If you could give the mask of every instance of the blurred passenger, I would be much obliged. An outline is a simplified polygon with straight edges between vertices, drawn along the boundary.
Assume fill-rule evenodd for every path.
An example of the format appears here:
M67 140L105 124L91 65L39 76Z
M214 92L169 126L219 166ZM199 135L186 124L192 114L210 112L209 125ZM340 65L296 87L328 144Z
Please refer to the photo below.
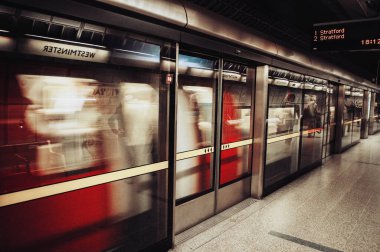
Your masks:
M98 122L101 117L100 113L96 104L96 99L92 97L93 85L97 83L93 80L75 78L44 76L20 75L18 78L23 96L31 100L32 104L27 106L25 113L25 121L26 125L43 139L47 144L37 146L36 163L32 168L32 172L41 175L45 175L59 173L100 166L104 160L102 153L103 136L101 131L98 127Z
M317 126L317 118L319 113L318 113L317 109L316 96L314 95L305 95L305 104L306 104L303 111L303 126L305 130L308 130L308 136L310 137L314 135L315 135L315 131Z
M177 153L198 149L206 147L212 146L211 139L212 121L212 89L208 87L186 86L178 90L178 97L177 132ZM176 188L176 197L177 199L197 193L210 187L210 156L206 154L193 158L184 159L177 162Z

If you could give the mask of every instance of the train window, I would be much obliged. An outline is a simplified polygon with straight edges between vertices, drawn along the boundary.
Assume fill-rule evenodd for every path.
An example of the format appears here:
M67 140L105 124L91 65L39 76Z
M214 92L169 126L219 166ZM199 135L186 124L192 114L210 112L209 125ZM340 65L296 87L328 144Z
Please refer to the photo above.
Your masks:
M168 133L169 89L175 70L175 57L173 44L156 40L152 44L142 40L121 37L111 48L102 46L75 42L78 28L51 24L48 32L45 23L31 25L30 19L20 18L20 22L35 28L35 32L44 36L27 35L15 39L10 32L7 39L17 45L12 51L0 52L0 120L0 215L7 217L1 219L0 225L7 228L7 234L0 237L0 242L5 250L47 250L61 250L74 251L85 248L94 248L87 242L90 238L99 250L110 250L116 248L120 250L139 251L167 237L168 203ZM102 33L89 34L83 34L85 42L102 42ZM75 41L57 41L57 37Z
M79 29L72 27L67 26L65 27L64 28L62 34L62 39L71 40L75 40Z
M62 25L54 24L50 24L50 26L48 32L48 36L50 36L54 38L60 38L62 34L63 28L63 26Z
M11 16L12 15L0 13L0 29L3 30L10 30L13 24L13 20Z
M17 22L18 32L22 34L23 33L32 33L33 25L33 20L28 18L22 17L20 17Z
M47 22L38 21L34 21L33 32L33 34L44 36L46 36L48 31L49 25Z
M136 68L88 66L70 64L34 62L30 60L19 61L11 59L5 68L8 82L3 86L7 93L2 109L2 121L7 126L3 132L2 165L2 178L12 176L12 182L5 180L2 184L2 192L9 192L49 183L48 175L66 180L68 174L94 174L144 165L166 159L165 147L157 139L159 135L166 136L166 125L160 120L159 115L166 116L166 112L161 109L160 90L167 90L160 71L160 45L150 45L149 53L156 49L157 54L141 55L141 51L118 52L116 62L121 62L121 56L130 67L136 64ZM35 180L35 176L47 178ZM14 169L14 167L24 167L20 170ZM140 68L144 66L152 69Z
M215 89L217 82L217 59L197 56L189 54L181 53L179 56L179 62L177 123L177 161L176 168L177 172L176 177L176 199L180 199L212 189L212 179L213 155L210 153L214 144L215 110Z

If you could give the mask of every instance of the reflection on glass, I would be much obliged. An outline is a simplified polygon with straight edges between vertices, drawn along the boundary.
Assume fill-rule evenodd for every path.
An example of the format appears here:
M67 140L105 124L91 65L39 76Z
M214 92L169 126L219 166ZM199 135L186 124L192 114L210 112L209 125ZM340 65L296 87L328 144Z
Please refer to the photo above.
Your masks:
M329 126L327 140L330 146L329 145L329 150L328 154L332 154L334 151L335 132L336 118L337 95L337 87L333 85L331 85L329 91L330 89L329 96Z
M380 101L380 93L376 93L375 98L375 107L374 111L376 112L374 112L375 120L374 118L375 123L374 127L374 131L379 131L380 129L380 105L379 107Z
M353 125L352 138L352 142L359 141L360 139L360 135L361 121L358 119L361 119L363 114L363 90L357 89L356 88L354 94L355 94L354 99L353 118L354 120Z
M248 145L240 147L221 151L221 164L220 184L222 185L235 180L249 173L251 168L251 154L250 156L251 150L251 145Z
M312 165L321 160L322 156L323 125L324 124L323 120L324 120L323 114L326 107L325 91L304 90L304 98L302 119L302 131L303 129L302 138L300 168L303 169L308 167Z
M249 75L248 79L252 79L253 72L252 70L248 70L246 66L229 62L224 62L223 73L223 93L222 116L222 144L226 144L245 140L251 138L251 118L252 90L253 86L252 83L247 83L247 73ZM243 147L230 149L221 151L220 182L221 185L237 179L250 172L250 157L249 146L245 146Z
M214 70L218 60L197 57L183 54L180 54L179 61L179 74L178 81L179 85L177 97L178 97L177 118L177 153L185 152L213 146L214 132L214 89L217 79L216 70ZM201 152L200 156L183 160L177 161L176 168L176 199L180 199L189 196L211 189L212 183L212 156Z
M278 136L280 135L292 133L298 131L298 119L296 114L295 113L295 107L291 106L292 107L279 107L281 108L275 107L269 107L268 110L268 126L267 131L268 137Z
M361 121L355 121L357 122L353 122L352 127L352 142L355 142L360 140L360 133L361 125Z
M363 112L363 90L355 88L346 87L345 96L344 119L343 132L342 143L342 147L348 146L352 143L360 140L360 136L361 120Z
M267 145L266 161L265 176L265 186L267 187L296 172L298 167L299 140L299 137L295 137L288 139L268 144Z
M343 126L342 144L342 148L343 147L350 145L352 141L352 122L350 121L346 122L345 122Z
M302 97L300 89L293 89L289 88L270 85L268 93L269 99L268 115L267 124L267 137L269 138L299 132L300 120L300 109L301 97Z
M210 189L210 185L212 177L210 173L210 161L213 154L207 154L201 156L189 158L177 161L176 174L176 180L183 186L177 186L176 193L176 198L179 199L183 198L187 196L196 194Z
M326 91L325 97L325 101L326 107L322 115L323 126L322 126L324 134L323 133L322 148L322 158L326 158L326 157L328 154L328 141L330 132L329 131L329 126L330 122L329 118L330 108L330 100L329 102L330 97L328 85L327 87L322 89L324 91Z
M268 99L267 134L266 163L264 185L267 187L287 177L298 170L299 137L297 133L300 131L300 116L302 96L302 90L299 88L293 88L271 85L268 86Z
M342 135L342 148L343 148L351 144L352 140L352 123L353 117L354 103L354 99L352 95L351 88L351 87L346 86L345 89L345 104L343 113L343 117L344 121L343 120Z
M304 130L309 130L308 135L312 135L315 131L312 130L319 130L322 126L323 125L322 120L322 116L324 109L323 105L325 105L324 94L322 93L317 93L311 94L305 93L308 91L305 91L304 98L303 111L302 115L303 119L302 128Z

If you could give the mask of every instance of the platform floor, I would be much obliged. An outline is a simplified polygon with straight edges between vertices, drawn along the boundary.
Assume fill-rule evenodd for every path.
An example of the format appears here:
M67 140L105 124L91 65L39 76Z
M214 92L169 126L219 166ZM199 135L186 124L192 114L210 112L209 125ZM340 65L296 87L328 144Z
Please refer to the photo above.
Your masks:
M325 161L324 165L314 170L259 201L248 199L236 206L177 236L174 251L303 251L380 251L380 133L364 140L341 155L334 155ZM199 230L198 234L193 236Z

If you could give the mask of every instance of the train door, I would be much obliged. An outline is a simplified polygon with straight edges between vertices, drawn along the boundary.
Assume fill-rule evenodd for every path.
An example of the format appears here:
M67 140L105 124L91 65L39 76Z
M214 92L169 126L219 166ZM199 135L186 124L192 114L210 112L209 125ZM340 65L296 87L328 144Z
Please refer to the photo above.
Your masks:
M215 196L213 177L214 171L215 132L216 112L216 93L219 75L218 77L219 60L215 58L197 55L184 52L179 53L177 100L176 154L176 181L175 196L176 202L175 231L180 232L194 224L213 215Z
M254 79L254 71L246 66L207 56L181 51L179 55L177 99L176 156L176 181L175 196L176 200L175 219L175 232L179 233L212 216L216 213L250 196L250 180L252 144L252 94Z
M325 102L326 102L325 93L323 90L323 86L319 84L317 85L309 85L305 84L305 88L303 94L302 121L301 153L300 158L300 170L307 169L314 167L321 164L322 157L323 127L323 116L326 105Z
M329 121L330 113L330 109L329 111L330 103L330 99L329 88L327 87L323 89L326 91L325 100L326 107L322 114L323 120L323 129L324 135L323 133L322 148L322 156L323 162L328 155L329 137L330 132L329 125L330 119Z
M327 135L325 131L326 139L326 148L325 155L326 157L334 153L335 138L336 120L337 95L337 86L330 84L327 90L328 102L328 114L326 123L327 129Z
M216 207L217 212L221 211L237 203L250 196L252 154L253 132L253 94L255 69L242 64L225 61L223 62L222 83L221 129L219 173L216 174L218 187Z

